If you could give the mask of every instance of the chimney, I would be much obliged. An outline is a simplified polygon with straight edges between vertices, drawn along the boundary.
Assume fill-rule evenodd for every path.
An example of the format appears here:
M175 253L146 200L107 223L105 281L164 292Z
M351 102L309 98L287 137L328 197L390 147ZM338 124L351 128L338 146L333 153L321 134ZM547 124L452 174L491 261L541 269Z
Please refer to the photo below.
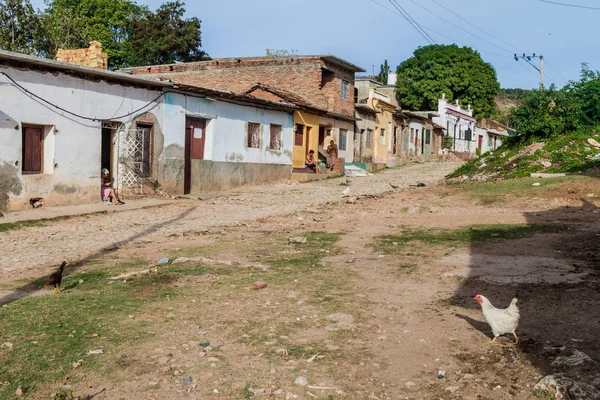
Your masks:
M66 50L64 49L59 49L56 56L57 61L65 62L82 66L103 69L108 69L107 60L107 54L103 51L102 44L97 41L90 41L90 48Z

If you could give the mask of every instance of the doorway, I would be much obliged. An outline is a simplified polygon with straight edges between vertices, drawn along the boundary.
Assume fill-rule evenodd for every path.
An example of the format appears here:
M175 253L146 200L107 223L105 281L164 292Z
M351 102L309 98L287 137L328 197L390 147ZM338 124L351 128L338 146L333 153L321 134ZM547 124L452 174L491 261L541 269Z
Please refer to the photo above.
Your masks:
M309 154L310 148L311 132L312 128L307 126L306 129L306 133L305 152L305 156Z
M192 160L204 160L204 153L206 137L206 120L202 119L190 118L186 118L185 137L184 162L184 194L188 194L191 193Z
M481 152L482 148L483 136L479 135L478 138L478 148Z
M110 171L112 170L112 166L113 146L112 147L113 139L113 129L107 126L103 126L101 132L101 169L107 169ZM113 175L114 177L114 171L112 171Z

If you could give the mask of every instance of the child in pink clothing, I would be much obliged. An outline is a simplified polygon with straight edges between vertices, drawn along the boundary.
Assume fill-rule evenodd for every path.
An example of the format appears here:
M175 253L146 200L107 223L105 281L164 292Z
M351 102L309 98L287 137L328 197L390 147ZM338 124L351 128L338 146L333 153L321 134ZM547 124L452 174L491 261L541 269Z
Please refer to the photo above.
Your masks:
M117 205L121 205L126 204L118 198L114 189L113 184L113 179L109 177L109 170L105 168L101 172L101 195L102 201L108 201L107 205L113 204Z

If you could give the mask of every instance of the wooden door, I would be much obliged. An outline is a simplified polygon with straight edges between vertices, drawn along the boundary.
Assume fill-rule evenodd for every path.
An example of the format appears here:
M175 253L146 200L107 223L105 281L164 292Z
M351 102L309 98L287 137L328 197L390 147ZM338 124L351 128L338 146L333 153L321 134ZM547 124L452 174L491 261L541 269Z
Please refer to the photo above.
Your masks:
M206 135L206 121L202 119L187 118L186 121L185 140L184 159L184 193L188 195L191 191L191 173L192 159L200 160L204 159L204 154Z
M482 148L483 136L479 135L478 138L478 147L481 152Z
M42 127L23 127L22 136L22 174L37 174L42 172L43 156L43 132Z
M305 152L305 156L307 155L310 150L311 130L313 128L309 127L306 127L306 133Z

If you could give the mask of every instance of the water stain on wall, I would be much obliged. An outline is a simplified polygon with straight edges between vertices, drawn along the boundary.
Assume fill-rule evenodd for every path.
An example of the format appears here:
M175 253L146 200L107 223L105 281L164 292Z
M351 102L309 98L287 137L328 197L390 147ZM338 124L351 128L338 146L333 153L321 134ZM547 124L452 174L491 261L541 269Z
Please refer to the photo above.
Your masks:
M6 210L10 198L10 194L20 195L23 189L21 182L18 175L18 168L7 162L4 162L0 167L0 210Z

